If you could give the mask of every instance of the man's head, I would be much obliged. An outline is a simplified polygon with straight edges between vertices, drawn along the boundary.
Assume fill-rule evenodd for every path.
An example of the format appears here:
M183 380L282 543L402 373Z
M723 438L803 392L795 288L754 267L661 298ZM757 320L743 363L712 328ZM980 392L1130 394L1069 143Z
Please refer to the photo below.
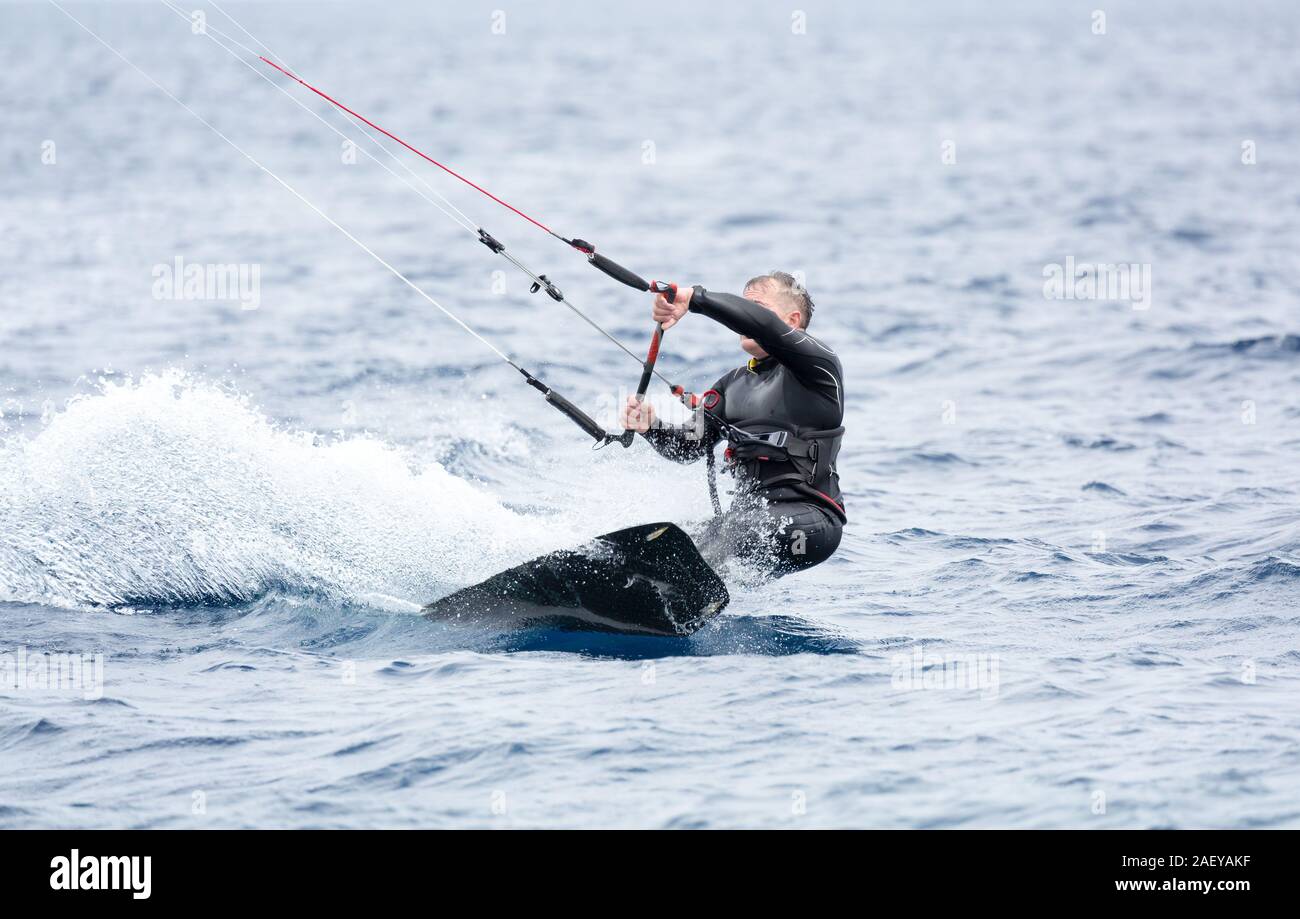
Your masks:
M792 328L807 328L814 309L813 301L804 287L790 274L779 270L753 278L745 286L744 297L773 312ZM746 353L760 359L769 356L752 338L742 337L741 346Z

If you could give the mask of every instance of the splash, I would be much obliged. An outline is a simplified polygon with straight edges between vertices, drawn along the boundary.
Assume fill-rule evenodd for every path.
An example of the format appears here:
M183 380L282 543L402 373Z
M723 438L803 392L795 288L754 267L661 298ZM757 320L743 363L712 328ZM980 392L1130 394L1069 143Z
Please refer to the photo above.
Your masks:
M125 382L103 382L96 393L76 397L30 438L14 435L0 442L0 601L38 602L75 607L239 602L276 590L320 592L339 599L368 599L378 594L417 604L582 536L562 520L540 519L517 513L435 463L417 466L405 452L371 438L325 440L314 434L278 429L240 396L176 371Z

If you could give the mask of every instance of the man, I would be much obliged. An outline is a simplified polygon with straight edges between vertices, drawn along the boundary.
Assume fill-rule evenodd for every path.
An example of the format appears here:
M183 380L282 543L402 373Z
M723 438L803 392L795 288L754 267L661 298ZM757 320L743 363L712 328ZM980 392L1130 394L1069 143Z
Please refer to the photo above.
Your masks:
M657 424L652 406L630 396L623 412L623 427L641 432L661 455L683 463L711 455L718 440L727 439L725 461L739 482L731 507L712 525L701 549L708 554L736 555L779 576L816 565L830 557L838 546L846 519L835 466L843 432L843 371L837 355L806 331L814 309L809 293L787 272L774 272L751 279L742 297L682 286L671 305L662 294L656 296L652 316L666 331L690 312L709 317L737 333L750 362L722 376L704 396L704 436L697 425L679 427Z

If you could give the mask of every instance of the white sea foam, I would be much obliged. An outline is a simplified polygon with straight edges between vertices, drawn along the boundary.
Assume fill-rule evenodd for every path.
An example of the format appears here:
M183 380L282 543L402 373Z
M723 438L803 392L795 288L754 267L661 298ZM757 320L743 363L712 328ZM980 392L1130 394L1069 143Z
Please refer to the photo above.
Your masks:
M447 586L471 581L577 537L562 521L537 519L507 509L493 496L433 464L416 466L404 452L371 438L331 440L276 428L243 397L173 371L132 382L104 382L97 393L76 397L31 438L11 436L0 449L0 600L40 601L65 605L226 601L249 598L274 587L321 590L359 599L375 593L410 602L431 598Z

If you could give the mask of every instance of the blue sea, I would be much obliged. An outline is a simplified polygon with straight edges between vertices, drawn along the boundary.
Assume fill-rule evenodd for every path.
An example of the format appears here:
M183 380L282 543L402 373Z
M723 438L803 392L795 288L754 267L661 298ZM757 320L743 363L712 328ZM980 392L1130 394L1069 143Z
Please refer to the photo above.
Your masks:
M1300 8L1290 2L687 3L237 2L206 5L197 20L160 2L59 1L93 36L47 2L0 2L0 823L2 827L1300 827ZM646 347L650 299L590 269L578 254L398 145L402 167L325 102L257 61L263 53L566 236L579 236L644 276L732 291L771 268L799 273L817 303L813 330L843 358L848 411L840 471L851 523L829 563L778 581L729 565L730 607L691 638L647 638L424 621L421 605L527 559L632 524L671 520L696 533L711 515L703 467L667 464L642 443L598 450L491 351L362 250L362 243L502 351L607 423L640 374L637 363L475 240L480 225L636 353ZM731 332L691 315L665 336L661 370L697 392L744 359ZM242 269L243 291L180 285L177 265Z

